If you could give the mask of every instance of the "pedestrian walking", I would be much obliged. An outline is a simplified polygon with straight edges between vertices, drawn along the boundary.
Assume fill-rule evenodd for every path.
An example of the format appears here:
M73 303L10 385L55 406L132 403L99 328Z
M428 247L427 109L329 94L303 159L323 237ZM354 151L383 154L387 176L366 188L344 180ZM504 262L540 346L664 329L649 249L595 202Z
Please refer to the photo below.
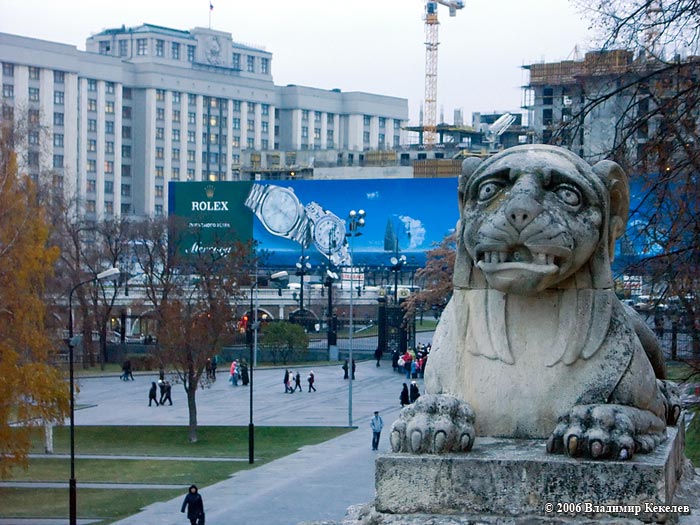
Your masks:
M167 381L165 381L164 390L165 394L163 399L161 401L161 405L165 405L165 401L168 401L170 406L174 405L173 404L171 397L171 384Z
M316 389L314 385L315 379L315 377L313 371L310 371L308 378L307 376L308 386L309 384L308 392L312 391L316 392Z
M217 357L213 355L211 362L211 379L214 383L216 380L216 372L218 363L217 362Z
M294 377L295 386L294 387L293 392L296 392L297 388L298 388L300 392L303 392L303 388L301 386L301 377L299 372L298 371Z
M156 396L157 394L157 387L155 382L152 382L152 386L150 387L149 394L149 407L152 406L152 402L155 402L156 406L160 406Z
M291 371L287 369L285 369L284 376L284 380L283 380L285 388L285 393L292 393L291 382Z
M205 525L205 516L203 500L197 489L196 485L192 484L190 487L181 507L181 512L184 513L187 508L187 517L189 520L191 525Z
M352 361L351 371L352 369L352 380L356 380L355 379L356 363L354 359Z
M372 450L378 450L378 446L380 439L380 435L383 428L383 421L378 411L374 411L374 416L369 423L373 433L372 444Z
M230 372L230 377L229 381L231 382L232 386L238 386L239 368L237 360L233 360L231 365Z
M410 404L409 392L408 387L406 383L403 383L402 392L401 390L400 397L400 401L401 407L403 407Z
M418 387L416 381L411 382L409 398L410 399L410 403L414 403L420 396L421 395Z
M248 367L247 363L243 360L241 363L240 367L241 371L241 377L242 385L246 387L249 383L249 376Z
M126 359L128 360L125 360L122 367L123 373L121 377L122 381L128 381L129 379L133 381L134 379L132 371L132 366L130 360Z
M159 379L157 383L159 388L160 394L159 402L162 406L164 400L165 394L165 387L166 381L164 380Z
M381 367L380 362L382 358L383 354L383 353L380 347L378 346L375 351L374 353L374 357L376 360L376 367Z
M343 365L342 366L343 372L344 370L344 375L343 379L348 379L349 377L348 370L349 372L348 360L345 360Z

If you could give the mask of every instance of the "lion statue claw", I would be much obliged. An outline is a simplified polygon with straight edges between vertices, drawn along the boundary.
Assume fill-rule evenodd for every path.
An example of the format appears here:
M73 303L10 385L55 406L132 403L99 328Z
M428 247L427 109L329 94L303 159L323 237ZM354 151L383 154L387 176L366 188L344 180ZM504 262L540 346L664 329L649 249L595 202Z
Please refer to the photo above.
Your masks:
M567 149L542 145L528 145L508 149L483 162L477 159L464 160L458 190L460 217L456 230L457 245L453 294L439 321L425 373L425 393L415 405L403 410L391 433L392 450L419 454L470 450L476 436L546 439L548 452L595 458L630 459L635 453L652 451L665 437L665 427L677 422L682 408L671 384L665 382L664 358L653 333L635 311L621 303L614 293L611 265L615 241L624 233L629 206L629 191L626 175L616 163L605 160L591 166Z
M399 419L393 424L390 436L391 447L394 452L427 453L440 454L450 452L468 452L473 446L475 436L474 425L474 413L469 405L450 395L424 395L413 404L406 407L402 410Z

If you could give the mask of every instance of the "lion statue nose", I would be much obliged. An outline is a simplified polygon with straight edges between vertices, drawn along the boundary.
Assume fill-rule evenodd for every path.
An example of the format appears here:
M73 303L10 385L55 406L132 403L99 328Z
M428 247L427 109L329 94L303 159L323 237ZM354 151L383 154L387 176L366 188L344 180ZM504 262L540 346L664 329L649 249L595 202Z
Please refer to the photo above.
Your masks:
M513 197L511 201L507 206L505 210L506 217L508 221L516 230L521 231L542 211L542 206L534 199L530 196L521 194Z

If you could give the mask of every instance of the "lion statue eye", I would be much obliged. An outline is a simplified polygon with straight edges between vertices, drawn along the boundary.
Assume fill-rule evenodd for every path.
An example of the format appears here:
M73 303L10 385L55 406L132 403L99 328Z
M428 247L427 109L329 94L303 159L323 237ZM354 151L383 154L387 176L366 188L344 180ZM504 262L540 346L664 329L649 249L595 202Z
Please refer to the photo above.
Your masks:
M570 206L577 206L581 204L581 196L579 191L575 188L571 186L565 185L561 185L556 188L554 192L561 201Z
M499 192L503 185L495 181L491 180L492 181L486 181L478 186L478 201L485 201L489 200L495 196Z

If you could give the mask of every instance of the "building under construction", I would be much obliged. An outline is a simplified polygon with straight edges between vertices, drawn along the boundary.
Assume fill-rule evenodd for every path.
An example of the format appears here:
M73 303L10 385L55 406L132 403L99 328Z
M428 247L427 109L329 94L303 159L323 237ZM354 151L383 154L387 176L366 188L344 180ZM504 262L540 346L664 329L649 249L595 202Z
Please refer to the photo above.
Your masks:
M626 141L630 151L639 151L660 125L656 102L677 93L686 85L696 84L700 68L700 57L676 58L669 62L662 62L628 50L591 51L581 60L568 60L552 63L539 63L523 66L530 74L529 83L524 86L523 108L528 110L528 120L535 142L554 143L564 146L590 161L595 161L606 157L612 147ZM632 133L624 131L629 119L639 120L643 115L651 115L648 124L639 127ZM589 108L593 100L599 101L596 105Z

